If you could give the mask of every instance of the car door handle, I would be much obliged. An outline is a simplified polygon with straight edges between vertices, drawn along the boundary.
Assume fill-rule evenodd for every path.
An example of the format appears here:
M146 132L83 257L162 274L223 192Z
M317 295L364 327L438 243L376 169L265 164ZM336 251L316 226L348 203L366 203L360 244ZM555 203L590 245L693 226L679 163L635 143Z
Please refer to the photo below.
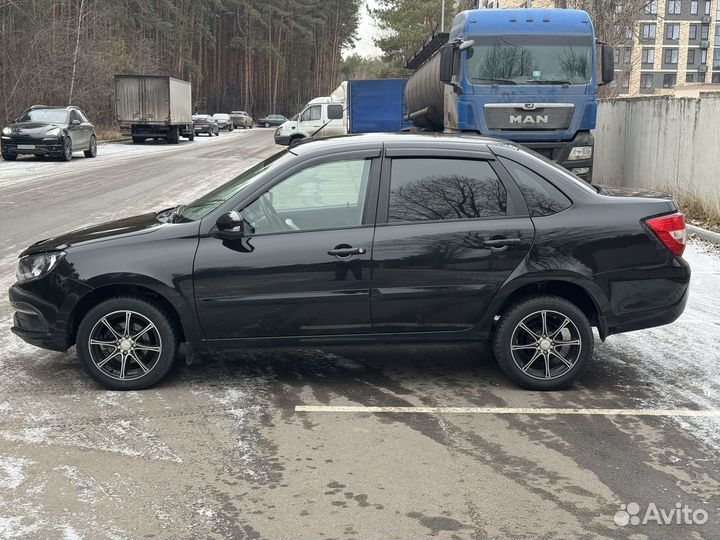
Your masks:
M327 254L339 258L343 259L348 258L354 255L362 255L366 253L366 249L362 247L354 248L350 246L344 245L340 245L328 251L327 250Z
M494 238L484 241L484 246L492 248L503 247L514 244L519 244L522 240L519 238L506 238Z

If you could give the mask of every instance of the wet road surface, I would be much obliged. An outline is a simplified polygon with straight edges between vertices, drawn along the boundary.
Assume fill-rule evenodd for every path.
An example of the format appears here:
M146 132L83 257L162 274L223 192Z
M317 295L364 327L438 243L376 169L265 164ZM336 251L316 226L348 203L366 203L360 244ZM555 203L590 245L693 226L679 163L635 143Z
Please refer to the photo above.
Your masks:
M694 271L690 305L680 321L665 327L613 337L596 345L595 359L578 384L564 392L527 392L514 387L497 368L489 346L381 346L251 350L237 354L217 354L189 367L179 362L166 381L149 391L120 393L103 390L81 373L74 349L64 355L35 349L10 334L11 312L4 293L0 302L0 538L439 538L720 538L720 417L643 416L632 411L720 409L720 254L706 245L694 242L686 252ZM185 202L274 151L271 130L255 130L175 147L109 148L95 162L79 158L70 163L0 162L0 283L4 291L12 284L17 253L34 240L84 225ZM631 502L639 503L641 519L652 502L667 513L683 505L707 512L706 523L616 525L614 515ZM342 412L341 407L451 407L523 409L509 414L474 412ZM546 408L575 410L618 409L630 414L566 415L536 412ZM297 412L304 406L316 406L315 412Z

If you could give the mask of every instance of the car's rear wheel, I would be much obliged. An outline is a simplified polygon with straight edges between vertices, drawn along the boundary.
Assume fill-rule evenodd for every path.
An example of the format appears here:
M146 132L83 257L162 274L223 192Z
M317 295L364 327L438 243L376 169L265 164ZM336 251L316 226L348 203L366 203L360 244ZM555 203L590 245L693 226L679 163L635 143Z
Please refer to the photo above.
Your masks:
M63 141L63 149L60 158L63 161L70 161L72 158L72 142L70 137L65 137Z
M494 337L494 350L499 365L509 378L524 388L534 390L557 390L568 386L590 362L594 344L591 324L582 310L564 298L552 296L535 296L518 304L502 315Z
M92 158L96 157L97 153L97 141L95 135L91 136L91 137L89 145L88 150L84 151L84 154L86 158Z
M115 390L138 390L152 387L168 373L176 357L178 348L177 332L166 314L155 304L139 298L129 297L119 297L102 302L89 311L82 320L78 329L76 347L82 366L91 377L107 388Z
M265 122L264 127L268 128L269 126L270 128L270 124L269 122Z

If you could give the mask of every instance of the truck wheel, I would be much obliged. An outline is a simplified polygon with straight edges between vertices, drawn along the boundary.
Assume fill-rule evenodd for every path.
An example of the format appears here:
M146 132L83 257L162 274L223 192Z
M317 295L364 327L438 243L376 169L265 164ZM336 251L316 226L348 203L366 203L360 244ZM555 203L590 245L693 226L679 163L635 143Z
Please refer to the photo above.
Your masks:
M557 390L567 387L589 364L593 351L593 337L591 324L581 309L564 298L549 295L532 297L516 305L502 315L494 337L494 350L498 364L508 377L521 387L532 390Z
M298 144L304 137L300 135L297 135L290 138L289 147L292 147Z
M179 130L176 126L175 128L170 128L167 135L166 140L168 144L178 144L179 142Z
M143 137L139 137L133 136L132 139L133 144L144 144L144 143L146 139Z
M195 137L195 133L194 130L192 130L188 133L187 138L189 141L193 141Z
M76 348L82 366L91 377L107 388L115 390L138 390L151 387L166 375L175 360L179 346L177 332L166 313L157 304L135 297L116 297L105 301L90 309L80 323L77 334Z

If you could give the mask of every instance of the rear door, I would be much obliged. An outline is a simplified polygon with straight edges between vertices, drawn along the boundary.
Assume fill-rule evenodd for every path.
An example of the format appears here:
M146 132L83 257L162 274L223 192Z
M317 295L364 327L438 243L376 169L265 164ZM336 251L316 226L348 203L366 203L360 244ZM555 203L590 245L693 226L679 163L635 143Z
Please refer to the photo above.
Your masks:
M434 141L436 148L387 148L382 171L378 220L373 247L371 305L374 333L466 331L479 322L486 308L499 288L530 250L534 237L534 228L521 193L504 170L495 163L493 154L477 151L439 148L440 141Z

